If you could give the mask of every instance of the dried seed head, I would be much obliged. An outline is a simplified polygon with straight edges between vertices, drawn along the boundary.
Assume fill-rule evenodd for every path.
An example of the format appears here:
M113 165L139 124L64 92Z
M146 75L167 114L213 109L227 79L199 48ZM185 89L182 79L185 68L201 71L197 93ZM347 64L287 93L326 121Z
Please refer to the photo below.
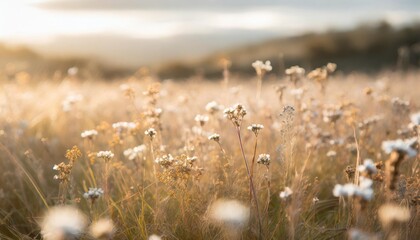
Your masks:
M270 155L268 154L260 154L257 160L257 163L262 164L268 166L269 166L270 162Z
M247 113L246 109L240 104L238 104L233 107L229 108L228 108L224 110L224 114L225 118L226 118L232 121L232 122L236 127L240 127L243 119L244 117Z

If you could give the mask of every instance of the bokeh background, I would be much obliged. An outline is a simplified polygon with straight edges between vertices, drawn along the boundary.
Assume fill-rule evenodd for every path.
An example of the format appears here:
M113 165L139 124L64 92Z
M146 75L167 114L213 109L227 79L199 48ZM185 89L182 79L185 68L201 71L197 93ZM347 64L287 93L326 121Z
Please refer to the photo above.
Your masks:
M318 67L329 61L338 63L342 71L357 71L374 72L397 67L411 68L419 66L420 46L420 0L344 0L340 1L322 0L315 1L305 0L286 1L282 0L204 0L198 1L182 0L4 0L0 2L0 70L11 76L21 71L49 76L58 70L63 72L74 65L97 77L110 78L130 74L141 67L147 66L162 78L185 78L199 74L212 78L220 77L220 59L224 57L232 61L232 70L244 74L253 73L250 63L256 59L271 59L276 73L281 73L283 67L297 64L309 68Z

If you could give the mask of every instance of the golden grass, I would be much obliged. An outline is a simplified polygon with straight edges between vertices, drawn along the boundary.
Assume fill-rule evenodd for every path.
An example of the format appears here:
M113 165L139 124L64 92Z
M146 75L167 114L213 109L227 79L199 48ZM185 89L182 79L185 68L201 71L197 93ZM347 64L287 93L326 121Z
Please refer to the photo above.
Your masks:
M116 226L115 239L146 239L154 233L165 239L223 239L232 238L255 239L343 239L351 228L380 236L413 239L420 234L418 217L419 187L418 157L406 158L400 165L397 187L393 192L386 192L385 181L374 181L374 198L357 211L356 199L335 198L332 193L335 184L351 182L344 171L348 165L356 168L356 163L370 157L375 162L386 161L389 157L381 149L382 141L417 136L413 130L401 134L410 121L410 114L420 111L419 72L405 74L388 72L373 76L355 74L332 77L321 92L316 82L306 79L296 84L305 90L301 98L292 95L293 83L273 77L265 79L257 102L255 81L231 79L227 88L225 83L189 80L185 82L163 81L159 86L152 77L133 78L110 82L92 80L83 82L69 78L57 83L33 78L33 82L3 81L0 91L0 170L0 239L41 239L39 223L48 207L62 204L76 206L92 221L110 217ZM260 154L271 154L270 167L255 163L253 177L261 222L260 231L254 201L250 201L250 186L235 126L223 116L223 109L213 114L206 113L205 105L213 100L227 108L240 102L247 111L239 128L245 156L249 164ZM233 232L211 219L210 206L219 199L234 199L251 208L251 217L243 230ZM387 202L406 207L411 211L411 219L397 228L397 232L382 228L377 216L378 207ZM76 157L67 181L55 180L53 166L62 162L67 164L66 151L74 146L81 150L82 156ZM105 194L94 201L82 197L90 186L105 189ZM70 94L81 94L84 98L73 104L68 112L63 112L62 103ZM111 125L119 121L136 122L135 128L118 133ZM342 110L342 116L333 123L323 121L323 111ZM145 150L131 161L124 154L124 150L145 144ZM167 167L154 161L170 153L176 163ZM396 96L411 103L406 109L394 106L390 100ZM245 128L254 123L265 125L258 135L258 145L254 133ZM109 161L96 157L96 152L111 150L116 155ZM381 116L380 120L365 128L359 128L359 123L374 116ZM80 133L94 128L99 134L92 139L82 139ZM293 193L289 199L280 199L279 193L289 186ZM280 101L274 88L285 83L284 98ZM153 138L143 133L152 126L158 132ZM209 121L193 121L197 114L208 115ZM207 138L214 133L220 134L220 144ZM151 112L157 108L162 108L162 115ZM377 178L386 176L381 169ZM196 162L187 158L197 156ZM92 238L85 233L84 239Z

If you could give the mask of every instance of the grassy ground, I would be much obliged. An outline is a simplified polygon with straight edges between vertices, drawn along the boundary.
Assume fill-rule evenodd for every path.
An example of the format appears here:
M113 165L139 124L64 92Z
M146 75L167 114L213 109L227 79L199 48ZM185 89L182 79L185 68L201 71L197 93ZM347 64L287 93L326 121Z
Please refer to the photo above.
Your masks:
M286 79L268 78L264 80L260 100L256 99L256 79L231 79L227 85L218 82L196 81L176 82L166 81L159 83L151 77L133 78L110 82L92 80L82 82L73 77L54 82L28 78L2 81L0 92L0 220L0 239L41 239L40 224L46 211L56 205L73 205L86 215L90 223L102 218L111 218L115 225L115 239L146 239L154 233L165 239L341 239L360 230L380 238L413 239L420 235L418 207L420 183L417 157L405 156L398 168L396 188L391 190L387 179L390 169L383 166L373 178L374 197L368 202L357 198L335 197L332 192L335 185L358 181L359 171L355 173L356 179L345 172L346 167L356 167L369 157L376 163L392 160L381 148L382 141L417 137L417 132L407 128L411 115L420 110L419 73L387 73L371 76L355 74L330 77L323 92L312 80L303 79L295 86ZM234 226L215 220L210 206L218 199L233 199L250 208L250 219ZM379 208L386 203L395 203L410 212L410 219L394 225L382 225L377 213ZM223 116L223 109L237 103L242 104L247 111L239 127ZM262 153L270 154L270 166L254 163L253 180L256 200L250 192L249 177L245 168L244 155L249 166ZM63 161L67 165L72 157L65 153L76 145L81 154L74 148L71 152L75 160L62 180L53 178L58 172L52 168ZM105 193L93 202L82 197L89 187L103 188ZM122 121L135 122L135 128L119 131L113 128L111 124ZM123 151L143 144L144 148L130 160ZM205 107L212 100L223 106L220 111L208 112ZM96 157L96 152L111 150L115 156L110 160ZM154 161L169 153L176 159L168 165ZM255 122L264 126L257 136L246 128ZM99 133L91 139L81 137L82 131L94 129ZM288 186L293 192L290 197L283 199L278 195ZM338 114L338 118L328 122L324 121L327 111ZM209 116L207 121L198 122L194 120L197 114ZM144 132L151 127L157 131L154 137L147 136ZM221 135L219 143L207 138L214 133ZM365 126L359 125L372 117L378 118ZM285 86L282 98L276 88L281 85ZM301 95L292 95L298 87L304 90ZM83 234L83 239L92 239L88 234ZM197 157L196 162L186 157ZM407 106L402 101L410 101ZM240 142L244 150L242 155Z

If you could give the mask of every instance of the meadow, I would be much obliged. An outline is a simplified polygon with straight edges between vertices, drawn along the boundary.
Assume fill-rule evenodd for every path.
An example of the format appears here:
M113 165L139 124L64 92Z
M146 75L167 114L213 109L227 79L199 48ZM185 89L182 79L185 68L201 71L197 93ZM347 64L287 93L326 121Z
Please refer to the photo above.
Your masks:
M420 137L420 75L419 71L403 72L387 71L373 75L358 73L340 74L340 66L330 64L313 71L296 67L289 68L281 77L276 76L268 63L257 62L248 68L256 70L256 77L237 77L230 72L226 61L223 80L213 81L192 78L184 81L161 80L143 70L130 77L113 81L78 78L77 69L70 69L68 74L54 80L21 73L9 78L1 77L0 100L0 239L321 239L416 239L420 234L419 212L420 192L418 141Z

